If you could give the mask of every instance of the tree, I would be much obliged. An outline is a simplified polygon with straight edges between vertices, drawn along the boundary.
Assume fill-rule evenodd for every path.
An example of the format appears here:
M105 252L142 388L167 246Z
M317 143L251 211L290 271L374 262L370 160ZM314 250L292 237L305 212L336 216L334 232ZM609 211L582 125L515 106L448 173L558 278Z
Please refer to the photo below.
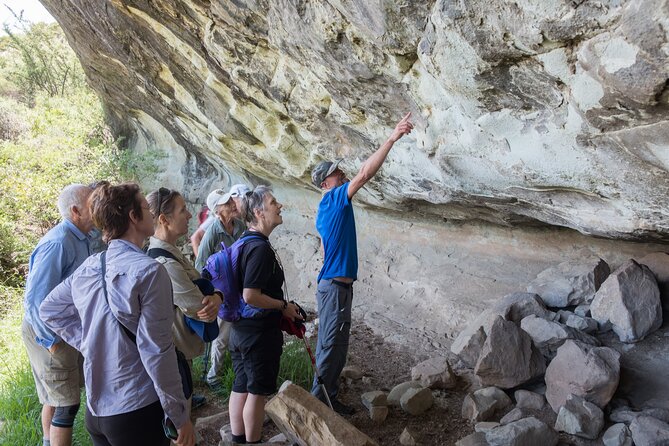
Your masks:
M39 93L44 93L50 96L63 96L84 85L84 74L80 64L73 50L69 47L61 28L55 23L50 24L42 23L32 24L10 9L15 18L14 27L6 23L2 26L8 37L6 51L14 52L20 63L16 63L8 74L13 83L17 85L22 101L29 105L34 105L35 96Z

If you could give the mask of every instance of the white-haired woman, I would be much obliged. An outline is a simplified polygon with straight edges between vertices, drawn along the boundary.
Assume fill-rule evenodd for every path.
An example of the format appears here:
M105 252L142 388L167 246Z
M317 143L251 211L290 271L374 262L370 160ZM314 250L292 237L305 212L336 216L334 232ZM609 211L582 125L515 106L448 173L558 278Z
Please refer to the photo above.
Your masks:
M261 439L266 397L275 393L283 341L283 336L279 326L282 315L296 320L302 319L295 304L287 302L283 290L285 277L280 263L269 241L269 236L278 225L282 224L281 205L266 186L257 186L253 192L249 192L242 198L241 213L248 227L239 242L248 236L253 238L245 242L241 250L239 268L243 290L244 301L258 310L253 317L243 318L233 323L230 338L230 351L235 373L235 378L229 403L229 409L233 443L259 443Z

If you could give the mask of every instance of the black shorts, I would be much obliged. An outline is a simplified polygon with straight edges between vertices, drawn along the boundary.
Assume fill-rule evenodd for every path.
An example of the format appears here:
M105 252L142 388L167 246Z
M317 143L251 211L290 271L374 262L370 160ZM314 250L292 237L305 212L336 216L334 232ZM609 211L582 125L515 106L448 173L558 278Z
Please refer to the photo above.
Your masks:
M85 425L91 437L94 446L115 446L119 445L128 446L142 446L146 445L169 446L171 442L165 435L162 425L164 413L159 400L142 408L122 414L102 417L93 416L87 406L85 417Z
M233 324L230 336L229 346L235 377L232 390L237 393L250 393L256 395L270 395L276 392L280 361L282 352L283 338L282 332L278 328L260 331L236 328Z

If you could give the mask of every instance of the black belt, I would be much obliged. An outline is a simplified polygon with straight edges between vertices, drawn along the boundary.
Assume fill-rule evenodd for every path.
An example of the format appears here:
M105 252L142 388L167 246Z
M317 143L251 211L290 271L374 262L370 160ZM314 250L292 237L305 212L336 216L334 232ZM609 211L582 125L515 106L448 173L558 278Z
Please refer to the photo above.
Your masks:
M328 279L332 281L330 282L332 283L343 288L350 289L352 288L354 282L348 283L333 279Z

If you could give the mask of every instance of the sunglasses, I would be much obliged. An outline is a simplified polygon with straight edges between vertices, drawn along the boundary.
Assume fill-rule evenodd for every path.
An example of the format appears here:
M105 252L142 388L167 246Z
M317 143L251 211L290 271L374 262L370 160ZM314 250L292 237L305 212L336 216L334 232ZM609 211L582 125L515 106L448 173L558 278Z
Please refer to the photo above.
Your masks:
M157 215L160 215L162 213L163 205L169 202L169 198L173 193L174 192L167 188L162 187L158 189L159 195L159 202Z

